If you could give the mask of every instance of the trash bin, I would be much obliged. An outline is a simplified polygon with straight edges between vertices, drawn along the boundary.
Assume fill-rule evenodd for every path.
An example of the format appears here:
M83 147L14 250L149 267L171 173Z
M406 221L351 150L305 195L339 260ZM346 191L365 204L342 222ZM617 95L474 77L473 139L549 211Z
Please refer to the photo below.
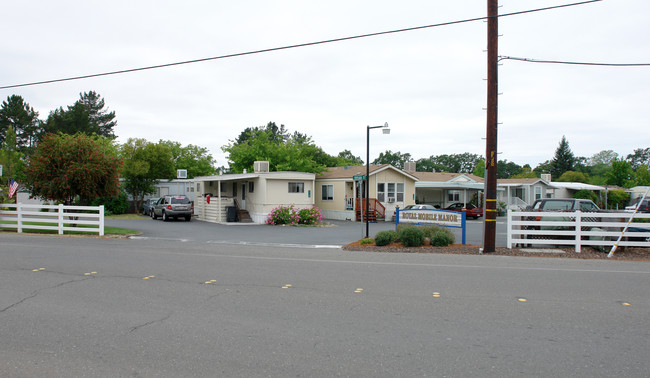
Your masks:
M237 207L235 206L227 206L226 209L226 218L227 222L236 222L237 220Z

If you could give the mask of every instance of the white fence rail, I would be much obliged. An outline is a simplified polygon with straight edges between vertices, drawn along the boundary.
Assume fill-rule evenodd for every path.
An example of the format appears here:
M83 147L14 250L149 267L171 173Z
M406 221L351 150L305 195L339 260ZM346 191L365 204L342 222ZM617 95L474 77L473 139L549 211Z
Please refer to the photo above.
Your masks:
M104 206L74 206L54 205L20 204L0 204L0 228L16 229L19 234L27 230L57 230L59 235L67 231L97 233L102 237L104 234Z
M631 213L619 212L548 212L522 212L509 210L507 216L507 247L512 248L518 245L563 245L574 246L576 252L580 252L582 246L599 246L608 250L615 244L629 220ZM650 223L632 222L617 246L644 247L650 247ZM634 219L650 219L650 213L637 213Z

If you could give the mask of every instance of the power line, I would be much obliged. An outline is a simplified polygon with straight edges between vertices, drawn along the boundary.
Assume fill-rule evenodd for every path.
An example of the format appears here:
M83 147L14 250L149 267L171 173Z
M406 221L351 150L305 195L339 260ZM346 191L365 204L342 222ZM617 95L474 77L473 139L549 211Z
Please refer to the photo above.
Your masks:
M588 62L556 61L558 60L544 60L528 58L524 58L507 56L499 56L499 60L512 60L533 63L561 64L568 65L600 66L624 67L645 66L650 66L650 63L610 63Z
M378 32L312 42L284 46L218 56L157 65L128 69L92 74L56 79L4 86L0 86L0 90L61 82L77 80L135 72L169 67L215 60L231 58L277 51L311 46L351 40L378 36L405 32L437 27L447 26L489 19L491 17L480 17L428 25ZM601 0L589 0L580 2L534 9L497 15L497 17L505 17L549 10L593 3L603 1Z

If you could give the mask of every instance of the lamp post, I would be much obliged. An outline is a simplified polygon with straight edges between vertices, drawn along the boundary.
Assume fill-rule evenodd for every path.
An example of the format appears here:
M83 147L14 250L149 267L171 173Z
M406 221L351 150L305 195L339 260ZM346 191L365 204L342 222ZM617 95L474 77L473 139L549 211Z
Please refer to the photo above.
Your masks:
M365 237L368 238L369 236L369 174L370 170L369 153L369 138L371 129L382 128L383 134L390 134L390 130L387 121L384 125L378 126L367 126L367 151L366 168L365 203L365 214L366 232Z

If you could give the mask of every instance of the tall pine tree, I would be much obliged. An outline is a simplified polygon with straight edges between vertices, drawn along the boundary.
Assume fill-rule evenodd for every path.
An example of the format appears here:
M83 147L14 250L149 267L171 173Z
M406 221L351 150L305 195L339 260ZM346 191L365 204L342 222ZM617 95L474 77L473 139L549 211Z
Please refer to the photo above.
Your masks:
M558 178L567 171L573 170L576 160L574 155L570 148L565 136L563 136L561 142L556 150L555 155L550 164L550 171L552 178L556 179Z

